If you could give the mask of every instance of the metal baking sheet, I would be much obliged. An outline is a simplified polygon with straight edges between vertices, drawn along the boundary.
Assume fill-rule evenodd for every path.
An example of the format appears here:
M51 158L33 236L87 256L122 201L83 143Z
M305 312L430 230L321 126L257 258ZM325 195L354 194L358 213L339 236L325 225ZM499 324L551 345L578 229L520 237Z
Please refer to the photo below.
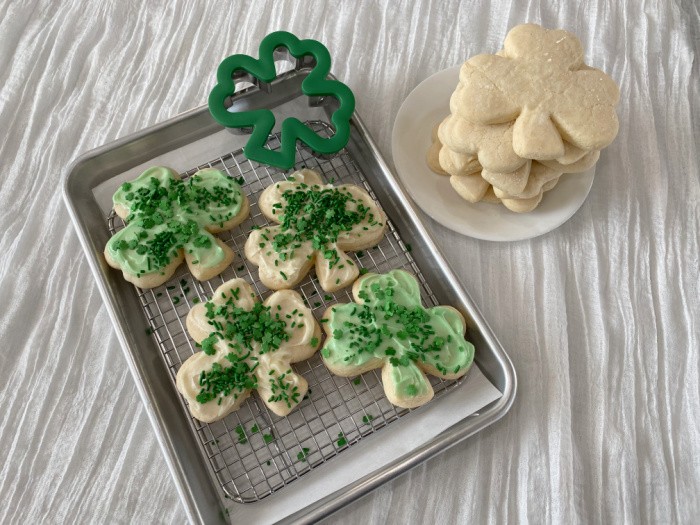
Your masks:
M305 500L309 504L297 509L283 501L286 496L305 489L292 481L327 477L348 463L340 459L363 447L364 441L379 440L391 430L399 431L420 416L405 417L411 412L438 414L449 402L448 391L465 391L479 381L470 374L460 381L433 380L437 398L417 411L400 410L386 401L376 372L349 379L331 376L316 357L296 367L310 382L311 394L287 419L272 415L255 396L224 421L206 426L191 418L174 386L174 373L194 349L182 323L193 302L206 300L221 282L234 276L245 277L264 298L269 293L257 280L257 271L240 256L222 276L203 284L191 278L184 267L164 286L144 292L122 281L119 273L109 269L100 254L111 230L120 228L120 220L113 215L105 222L104 208L116 184L139 173L143 163L156 163L164 157L186 176L207 165L244 179L244 189L253 203L249 220L223 237L239 255L250 225L265 223L255 204L257 194L271 182L283 179L285 173L252 163L231 146L234 138L212 121L204 107L90 153L78 160L67 175L64 196L127 358L191 521L208 523L217 518L258 517L269 521L287 517L304 521L324 516L379 484L493 422L507 412L515 393L515 376L511 363L435 246L357 117L353 118L350 144L337 157L317 158L303 148L297 148L297 163L319 171L326 179L363 185L381 203L392 224L377 249L364 251L355 261L361 266L380 271L403 267L418 276L425 304L453 304L468 318L468 337L476 346L477 373L497 389L500 396L476 413L468 412L443 432L412 447L410 451L373 470L352 473L341 491ZM295 70L281 76L264 98L257 89L238 95L236 103L248 108L260 105L318 120L312 123L319 133L332 133L322 120L334 109L315 100L313 108L301 102L298 89L304 70ZM348 301L347 291L327 295L310 276L297 288L318 317L330 303ZM267 146L277 147L275 136ZM299 460L298 451L309 449ZM271 502L262 507L257 501Z

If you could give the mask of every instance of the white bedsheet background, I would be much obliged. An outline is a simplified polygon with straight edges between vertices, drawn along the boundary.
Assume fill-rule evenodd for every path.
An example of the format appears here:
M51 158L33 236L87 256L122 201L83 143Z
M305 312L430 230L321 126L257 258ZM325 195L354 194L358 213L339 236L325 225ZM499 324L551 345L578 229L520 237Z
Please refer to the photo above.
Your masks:
M0 1L0 328L2 347L0 354L0 469L0 522L182 522L184 513L59 194L66 167L80 153L206 102L218 61L235 52L255 53L263 35L280 28L325 42L334 58L333 72L355 90L358 110L389 162L391 125L403 98L423 79L476 53L497 51L509 27L527 21L573 30L582 39L589 63L610 73L621 84L620 135L601 157L591 195L575 217L556 231L531 241L497 244L460 237L425 218L445 253L513 360L519 375L519 396L505 420L348 506L332 520L347 523L491 522L690 522L700 511L700 326L699 249L700 213L698 11L691 0L657 2L514 2L172 2Z

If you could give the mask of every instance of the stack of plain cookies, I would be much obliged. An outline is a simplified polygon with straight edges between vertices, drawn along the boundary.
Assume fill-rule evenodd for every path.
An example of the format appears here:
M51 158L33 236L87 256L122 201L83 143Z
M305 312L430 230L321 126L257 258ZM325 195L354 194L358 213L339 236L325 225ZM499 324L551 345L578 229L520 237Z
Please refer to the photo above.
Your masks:
M607 74L584 63L581 43L575 35L562 30L547 30L532 23L513 27L506 37L503 50L494 55L478 55L465 62L460 70L459 83L450 100L450 115L433 128L433 143L427 155L428 166L437 173L450 176L450 183L460 196L470 202L500 202L513 212L530 212L538 206L544 193L554 187L565 174L587 171L597 162L601 150L612 142L619 130L615 109L619 96L618 86Z

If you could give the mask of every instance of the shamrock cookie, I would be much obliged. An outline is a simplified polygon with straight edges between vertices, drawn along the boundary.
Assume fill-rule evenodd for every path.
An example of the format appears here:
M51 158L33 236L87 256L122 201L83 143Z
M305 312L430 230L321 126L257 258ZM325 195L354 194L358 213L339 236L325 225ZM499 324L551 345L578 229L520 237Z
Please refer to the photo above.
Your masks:
M470 58L460 69L459 82L450 99L450 115L440 123L428 155L428 166L437 173L447 173L455 190L468 201L495 200L513 211L530 211L538 205L543 193L555 185L562 174L584 172L595 165L603 148L610 144L617 134L618 124L615 108L620 93L613 80L604 73L584 64L582 47L575 35L561 30L547 30L531 24L514 27L507 35L503 49L494 55L480 55Z
M231 229L241 223L249 215L249 204L238 183L218 170L205 168L183 181L175 171L165 167L151 167L134 180L122 184L113 197L115 213L129 224L108 240L104 253L107 263L122 272L126 280L142 288L152 288L167 282L184 259L192 275L199 280L207 280L222 272L233 260L234 255L231 249L212 234Z
M444 145L439 152L440 166L451 174L463 174L449 168L449 160L445 160L445 154L461 155L495 174L512 174L527 178L533 158L523 158L516 153L513 146L513 135L514 123L487 125L471 123L458 115L452 114L442 121L438 129L437 137L432 140ZM569 173L576 173L586 171L595 164L599 156L599 150L589 152L576 147L565 141L563 154L553 159L537 159L555 169Z
M384 390L390 402L400 407L411 408L426 404L434 395L426 373L448 379L455 379L464 375L472 365L475 347L464 339L465 323L463 316L454 308L447 306L428 308L422 306L418 283L412 275L402 270L393 270L385 274L367 274L354 283L353 293L356 303L340 304L330 307L324 314L324 329L328 337L321 351L323 361L330 371L341 376L353 376L381 367Z
M187 316L186 323L189 333L202 349L185 361L178 371L176 380L177 388L188 402L191 414L200 421L208 423L219 420L239 408L252 391L256 390L267 407L277 415L285 416L301 402L308 389L307 381L293 371L290 364L310 358L319 347L321 332L318 324L298 293L294 291L286 290L276 292L260 303L250 284L237 277L216 288L212 300L194 306Z
M258 267L260 280L270 289L291 289L304 278L314 264L320 285L325 291L332 292L350 285L359 276L359 270L345 252L363 250L374 246L380 242L386 228L386 219L383 213L365 190L353 185L334 186L330 184L323 184L319 175L311 170L305 169L292 174L288 180L271 185L263 191L258 202L260 209L265 216L278 224L252 231L245 245L245 256Z
M574 34L561 30L548 30L533 24L524 24L511 29L505 39L503 51L496 55L479 55L467 60L460 72L460 89L456 92L454 105L459 108L459 114L469 122L484 125L494 125L514 121L512 133L513 149L518 156L528 159L551 160L565 155L565 141L575 147L588 152L602 149L611 143L618 131L618 122L615 110L619 97L619 91L614 81L600 70L589 67L584 63L581 43Z

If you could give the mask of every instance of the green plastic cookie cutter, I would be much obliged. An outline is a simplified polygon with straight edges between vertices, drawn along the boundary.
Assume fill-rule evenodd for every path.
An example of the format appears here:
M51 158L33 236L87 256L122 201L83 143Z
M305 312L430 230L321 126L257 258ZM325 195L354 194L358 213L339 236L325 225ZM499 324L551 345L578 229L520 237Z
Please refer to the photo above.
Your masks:
M355 100L352 91L340 81L327 79L331 64L330 54L324 45L314 40L300 40L289 32L279 31L267 35L259 46L259 60L247 55L238 54L227 57L219 66L217 72L217 84L210 93L208 102L209 110L216 121L228 128L252 128L252 133L243 151L247 159L289 170L294 166L296 140L301 141L314 151L322 155L330 155L338 152L347 145L350 133L350 118L355 108ZM290 117L282 121L279 151L273 151L264 147L275 124L275 118L271 110L267 109L233 112L228 111L227 101L235 94L237 72L245 72L262 83L271 83L277 76L274 59L275 49L286 48L291 55L299 60L303 57L312 56L316 64L301 83L302 93L310 97L330 96L338 100L338 107L331 116L331 123L335 131L333 137L323 138L296 118Z

